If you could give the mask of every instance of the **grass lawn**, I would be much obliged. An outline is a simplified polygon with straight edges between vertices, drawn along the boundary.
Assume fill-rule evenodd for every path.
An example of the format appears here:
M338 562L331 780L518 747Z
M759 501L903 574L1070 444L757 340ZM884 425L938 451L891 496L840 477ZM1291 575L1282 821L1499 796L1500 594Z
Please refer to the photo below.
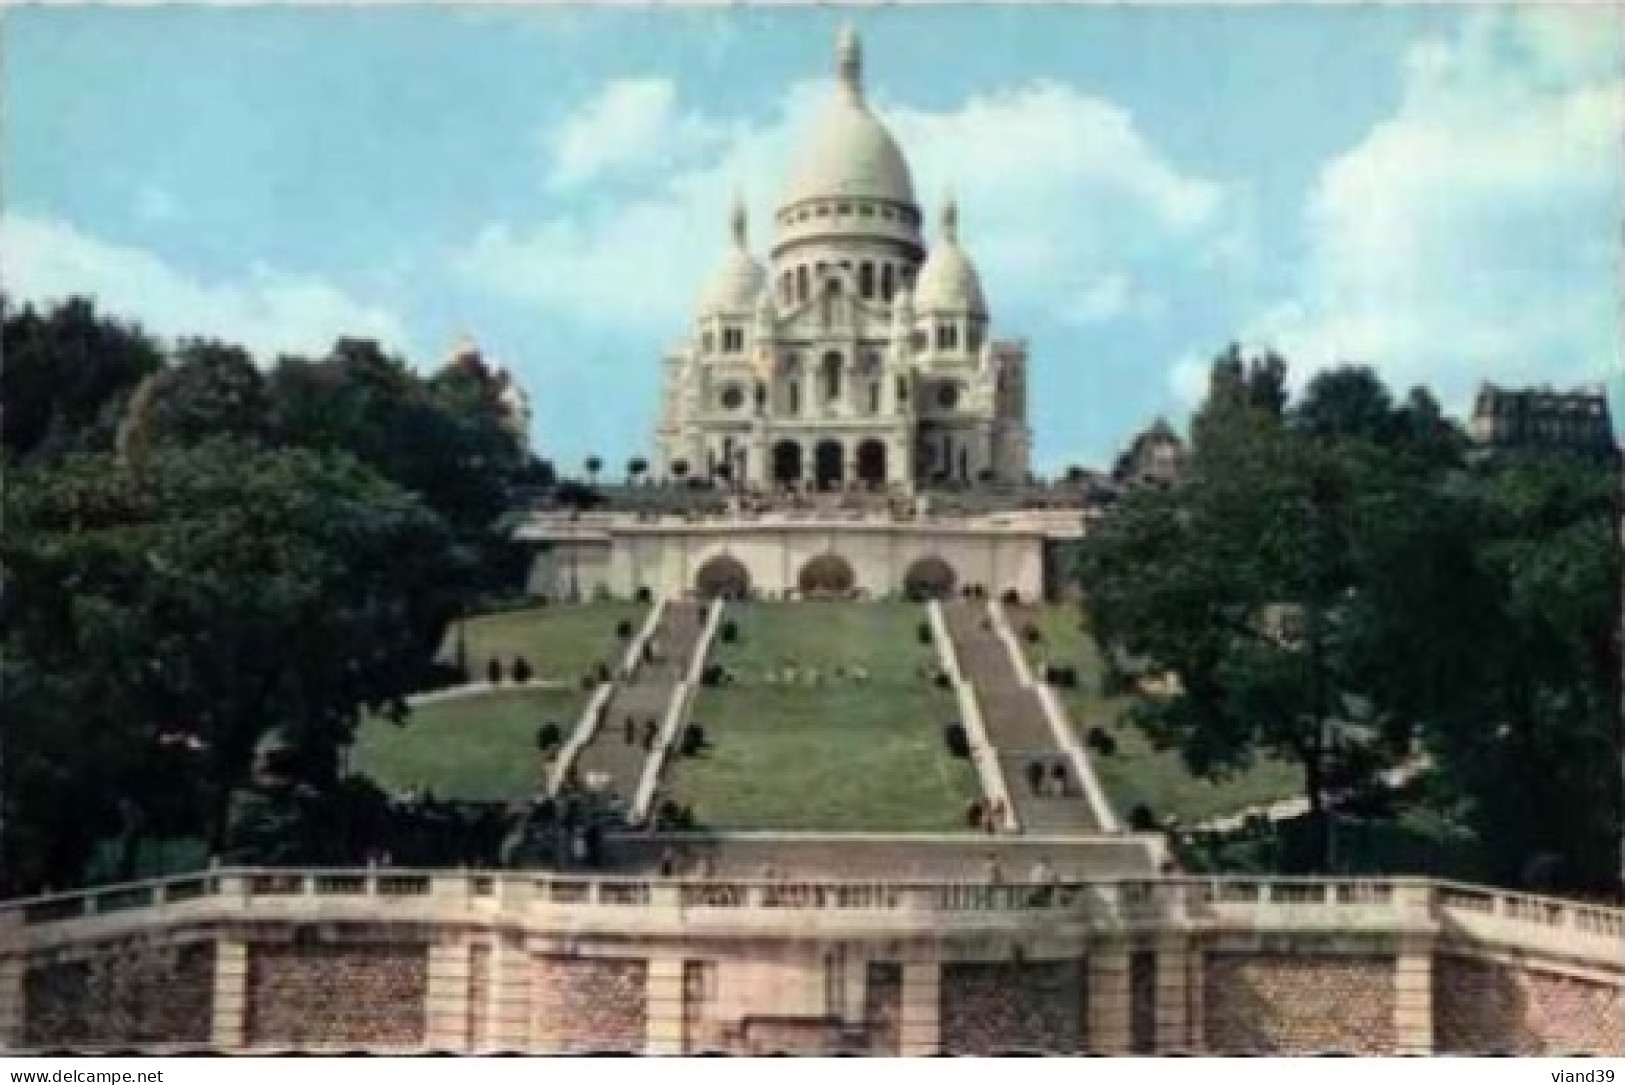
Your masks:
M535 679L574 682L600 662L614 665L624 652L624 643L614 635L619 621L630 621L635 635L647 615L647 605L627 602L596 602L579 604L559 604L470 618L465 631L469 667L474 678L483 678L487 661L495 655L507 667L516 656L524 656L531 666ZM450 661L455 654L456 632L452 629L442 650L442 657Z
M735 829L851 831L963 831L965 807L981 793L971 762L950 757L942 740L940 727L957 715L951 695L922 683L872 682L866 685L830 684L819 688L746 686L702 690L692 717L703 725L712 747L696 758L674 761L667 782L672 799L691 805L698 820L707 827Z
M958 716L953 696L919 676L919 667L937 661L933 648L918 641L917 626L927 618L923 607L906 603L806 602L731 606L725 614L740 630L737 643L717 643L711 657L736 676L739 684L701 690L693 712L713 745L701 757L673 762L666 785L675 801L689 804L705 826L731 829L855 831L962 831L966 805L980 794L974 767L947 754L940 729ZM786 686L766 683L787 664L821 673L820 684ZM836 668L858 665L869 673L866 683L835 676Z
M732 620L739 630L736 643L717 641L709 658L733 670L743 681L753 681L789 663L831 674L839 666L861 665L875 679L912 682L918 665L937 661L933 647L918 643L917 627L928 620L924 606L898 602L807 601L803 602L730 605L723 620Z
M535 732L544 721L557 722L566 740L573 730L587 695L578 691L528 689L497 692L427 704L414 709L402 727L378 718L366 720L358 731L351 762L352 769L368 776L387 791L429 788L439 798L475 800L521 799L534 794L543 780L541 759L535 747Z
M1235 812L1249 806L1303 794L1303 771L1291 763L1262 759L1251 768L1217 783L1192 776L1176 751L1157 751L1140 730L1119 720L1129 702L1100 696L1101 661L1094 640L1080 628L1079 610L1074 606L1045 606L1026 619L1036 625L1044 638L1038 645L1021 638L1030 661L1039 666L1046 662L1078 667L1079 687L1058 691L1081 738L1094 726L1102 726L1117 742L1115 755L1107 757L1086 749L1110 801L1124 820L1137 804L1147 804L1158 817L1173 815L1186 823Z

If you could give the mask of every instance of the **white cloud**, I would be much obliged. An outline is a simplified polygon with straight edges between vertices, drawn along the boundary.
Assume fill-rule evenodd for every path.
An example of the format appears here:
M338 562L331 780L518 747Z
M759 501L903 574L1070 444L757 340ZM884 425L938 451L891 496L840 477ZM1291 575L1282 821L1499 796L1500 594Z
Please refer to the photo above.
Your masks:
M264 358L280 352L320 352L341 336L372 338L399 350L408 346L402 322L390 311L360 302L324 280L254 266L241 279L207 283L183 273L148 251L107 243L57 219L12 214L0 219L0 247L5 253L5 285L13 298L47 303L73 295L92 296L105 311L137 321L153 333L166 337L212 337L243 344Z
M1163 310L1161 299L1121 271L1109 271L1089 283L1066 311L1070 322L1079 325L1103 324L1130 318L1144 318L1160 314Z
M1299 381L1312 369L1342 361L1374 363L1399 387L1426 381L1458 408L1478 380L1576 382L1597 380L1617 370L1620 335L1618 230L1622 212L1619 140L1625 128L1625 64L1616 11L1547 10L1484 13L1470 19L1458 35L1418 45L1405 59L1403 97L1397 112L1323 169L1305 212L1310 254L1298 287L1257 320L1246 338L1279 347L1295 364Z
M950 185L961 207L961 238L981 270L996 311L1004 299L1049 306L1062 319L1106 320L1102 281L1121 275L1124 304L1143 305L1150 300L1132 286L1169 258L1185 259L1229 238L1227 189L1217 183L1182 172L1147 142L1128 113L1057 83L1038 83L972 99L949 111L934 112L880 102L875 107L903 148L934 229L935 208ZM572 141L579 122L615 99L628 118L621 131L557 162L576 162L565 175L585 177L616 162L629 183L609 196L532 223L491 223L453 257L453 266L469 281L585 324L627 325L677 338L704 278L724 252L730 194L742 187L751 206L755 250L767 249L770 217L800 142L831 91L826 80L791 86L768 121L758 124L685 112L666 86L630 93L625 83L611 84L548 139L555 148Z
M613 81L544 136L552 163L550 183L554 188L567 188L593 181L607 175L640 167L646 169L714 147L722 133L700 117L682 115L677 108L675 86L667 79L627 79Z

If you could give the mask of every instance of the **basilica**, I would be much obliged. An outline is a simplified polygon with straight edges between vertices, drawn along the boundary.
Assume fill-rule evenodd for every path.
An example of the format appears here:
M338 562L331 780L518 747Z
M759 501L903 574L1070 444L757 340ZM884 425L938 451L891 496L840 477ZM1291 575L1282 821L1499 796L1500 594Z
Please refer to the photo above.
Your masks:
M1025 481L1029 470L1025 343L992 338L989 309L977 271L960 237L958 208L945 199L929 241L907 161L894 138L864 99L862 51L855 33L846 29L838 39L834 93L797 157L773 220L772 244L765 265L752 251L745 209L737 199L730 215L731 244L701 293L686 341L666 354L654 468L659 477L712 479L762 489L910 491L934 485Z

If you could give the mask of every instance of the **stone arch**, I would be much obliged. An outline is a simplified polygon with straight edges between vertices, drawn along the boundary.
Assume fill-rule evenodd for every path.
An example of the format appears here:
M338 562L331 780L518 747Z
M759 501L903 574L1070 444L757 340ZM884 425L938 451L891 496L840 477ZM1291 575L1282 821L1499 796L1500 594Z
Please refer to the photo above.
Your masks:
M839 488L844 481L845 468L843 447L840 441L829 439L818 441L814 451L815 482L818 489L826 490Z
M883 487L887 480L887 450L884 442L874 438L868 438L859 442L856 449L855 473L858 480L872 487Z
M803 475L803 455L801 443L794 440L785 439L774 443L772 450L772 479L776 484L799 483Z
M710 558L699 567L695 577L695 591L703 599L723 598L736 600L746 598L750 592L751 580L748 571L743 563L731 555L720 554Z
M904 575L903 585L906 596L912 599L941 599L951 597L957 585L958 577L952 566L940 556L928 555L917 559L909 565Z
M856 574L850 562L845 558L831 551L811 558L799 572L797 586L802 595L847 595L855 588Z

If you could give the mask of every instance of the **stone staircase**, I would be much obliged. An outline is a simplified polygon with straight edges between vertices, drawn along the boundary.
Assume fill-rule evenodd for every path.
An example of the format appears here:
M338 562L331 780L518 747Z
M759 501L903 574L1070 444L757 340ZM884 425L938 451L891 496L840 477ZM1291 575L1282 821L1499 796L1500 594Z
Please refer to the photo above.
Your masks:
M1030 834L1054 834L1101 831L1066 752L1058 746L1037 694L1021 682L1004 644L992 626L984 603L956 601L944 604L944 615L964 676L976 692L989 740L998 751L1001 769L1023 831ZM1055 795L1035 792L1028 780L1029 765L1040 762L1048 773L1057 764L1065 767L1064 791Z
M602 720L589 743L580 749L574 769L584 783L599 775L607 779L607 788L630 806L638 789L648 751L645 744L651 721L657 729L665 718L673 692L686 673L700 637L706 614L704 603L676 600L669 602L651 640L656 662L639 662L629 677L620 678L606 704ZM626 722L632 720L631 742L627 741Z

